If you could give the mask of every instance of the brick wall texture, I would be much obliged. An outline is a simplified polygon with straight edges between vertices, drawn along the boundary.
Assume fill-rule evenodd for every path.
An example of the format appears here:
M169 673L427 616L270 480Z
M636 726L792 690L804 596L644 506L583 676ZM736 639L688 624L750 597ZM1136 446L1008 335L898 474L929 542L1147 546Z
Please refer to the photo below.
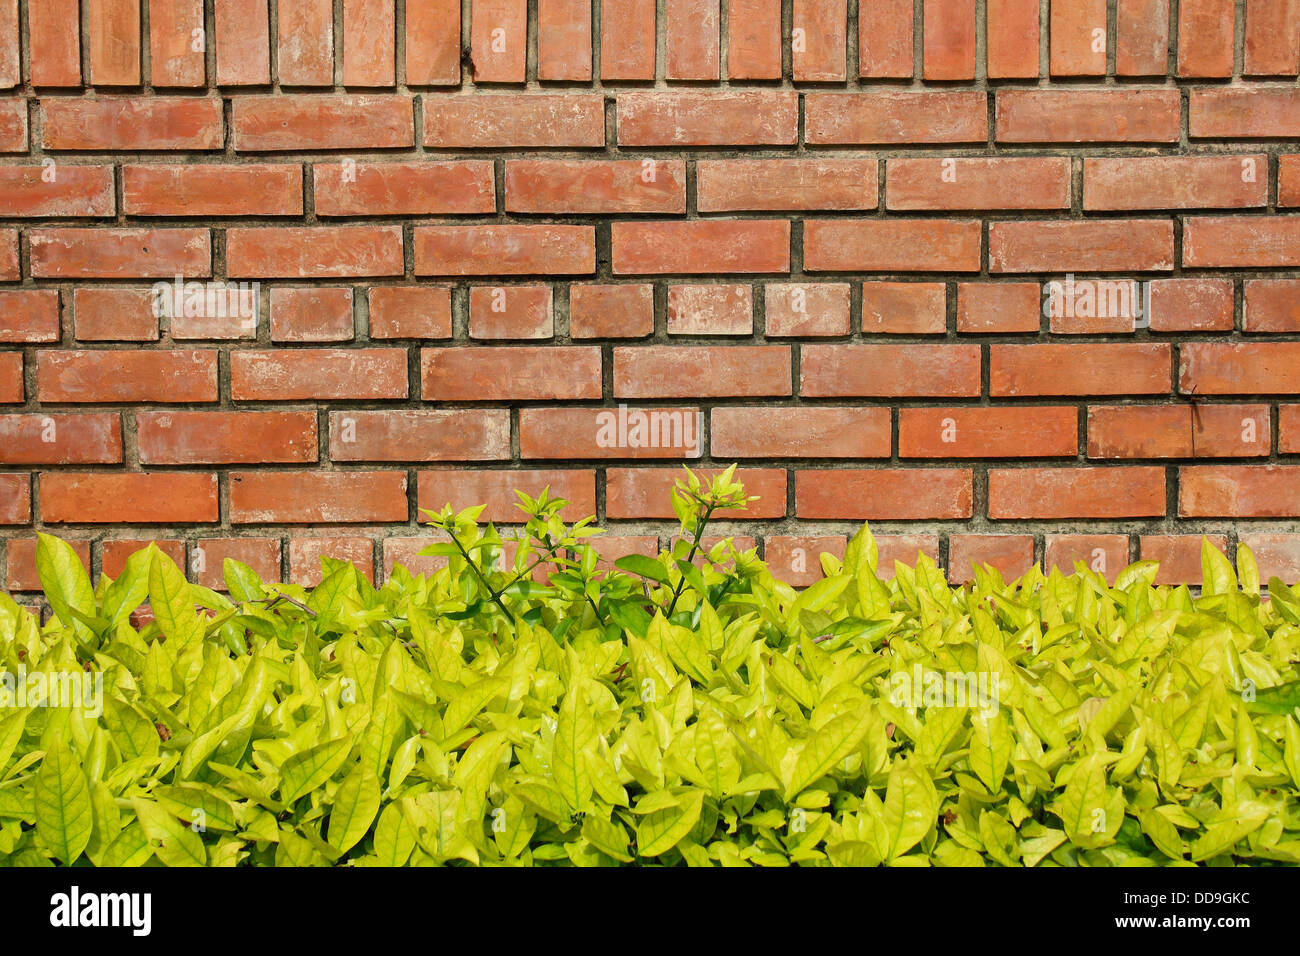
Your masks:
M1264 574L1300 577L1300 0L341 0L0 0L0 523L5 588L34 591L34 529L74 538L89 566L113 575L138 543L157 539L203 583L219 586L223 557L238 557L269 577L311 582L323 553L352 559L379 581L395 562L425 570L419 509L487 503L486 519L517 521L511 489L551 489L610 527L607 554L654 550L673 533L667 490L682 461L709 469L733 462L759 502L717 528L759 544L779 575L805 583L864 518L874 522L885 559L931 553L960 581L979 560L1016 574L1035 560L1114 571L1138 557L1163 559L1162 581L1197 582L1199 536L1254 548Z

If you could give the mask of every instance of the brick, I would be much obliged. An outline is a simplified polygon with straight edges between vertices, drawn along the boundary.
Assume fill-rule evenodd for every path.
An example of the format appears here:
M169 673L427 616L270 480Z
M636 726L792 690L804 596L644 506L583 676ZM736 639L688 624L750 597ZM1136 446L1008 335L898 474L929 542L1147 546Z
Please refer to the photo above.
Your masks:
M1178 513L1180 517L1247 518L1266 517L1300 517L1300 467L1292 465L1198 465L1180 467L1178 476L1179 496Z
M1185 220L1183 240L1183 266L1211 268L1240 267L1248 268L1267 267L1294 267L1300 265L1300 218L1280 216L1227 216L1223 217L1192 217Z
M973 282L957 284L957 331L968 333L1002 333L1038 332L1041 326L1042 306L1040 286L1036 283L996 283Z
M1148 301L1150 329L1155 332L1198 331L1231 331L1234 326L1234 293L1232 280L1204 278L1156 279L1150 282Z
M1178 44L1177 73L1183 77L1231 77L1233 72L1233 57L1235 14L1235 3L1231 0L1180 0L1178 18Z
M38 540L33 538L11 538L6 541L6 572L5 589L10 592L42 590L36 560ZM89 574L91 564L90 551L90 542L86 540L66 539Z
M615 222L611 225L613 271L615 275L732 273L784 273L790 269L790 222L785 220L696 220L664 222Z
M1278 157L1278 206L1293 207L1300 206L1300 155L1291 155Z
M299 165L261 164L247 165L148 164L123 166L123 206L126 213L133 216L180 216L203 217L243 216L300 216L303 212L303 189L302 170Z
M338 349L321 348L297 350L237 350L230 353L230 385L232 401L307 401L404 399L408 397L408 380L405 350L392 348Z
M814 145L840 145L984 143L988 136L986 93L975 91L875 92L866 93L805 93L805 141Z
M28 150L28 121L26 101L17 99L0 100L0 153L22 153Z
M445 339L451 336L451 316L450 289L442 287L419 286L415 287L381 286L369 290L369 331L372 339Z
M1171 220L1131 220L1085 221L1080 220L1053 222L1029 221L991 223L989 230L989 261L991 273L1053 272L1057 273L1171 271L1174 263L1174 230Z
M0 229L0 281L18 281L21 276L19 257L18 231L14 229Z
M601 338L637 338L649 335L654 331L654 300L653 287L648 284L572 284L569 288L569 317L570 335L576 339Z
M427 348L421 351L422 398L426 401L548 401L600 398L602 363L600 347L526 346L476 346L469 347ZM561 367L565 373L561 376L556 374Z
M862 77L878 78L911 79L914 73L913 58L914 41L913 24L913 6L910 0L881 0L875 3L860 5L858 13L859 31L858 49L859 57L859 72Z
M621 404L618 409L541 407L519 409L520 457L524 459L664 459L679 460L700 458L703 452L704 414L697 408L630 408Z
M374 411L352 410L330 413L329 427L330 460L337 462L410 462L510 460L510 415L507 409L391 409Z
M395 81L395 0L343 0L343 85L351 87L392 87Z
M788 91L727 90L706 92L674 91L642 91L617 94L617 141L620 146L788 146L796 143L798 122L798 94Z
M848 345L807 345L802 348L801 394L807 397L973 397L980 394L980 347L976 345L852 344Z
M1267 155L1257 154L1248 156L1210 156L1115 158L1085 158L1084 163L1084 209L1089 210L1130 210L1262 207L1268 203Z
M1279 442L1278 451L1282 454L1295 454L1300 453L1300 405L1288 405L1284 404L1279 406Z
M226 233L227 275L238 278L341 278L379 276L399 276L403 274L403 239L401 226L369 225L339 226L229 228Z
M247 152L296 150L409 148L414 145L413 98L407 95L387 94L317 94L238 96L232 98L232 140L235 150Z
M793 77L796 82L833 82L846 80L847 53L846 49L847 13L847 0L794 0L792 53Z
M587 82L592 76L591 4L582 0L539 0L537 28L537 71L539 80Z
M888 408L840 408L825 406L807 407L726 407L713 409L711 427L711 451L714 457L727 460L761 458L888 458L892 454L891 414Z
M564 498L568 503L559 513L565 521L574 521L596 513L596 484L594 471L579 469L551 470L420 470L418 477L418 508L437 512L449 503L455 510L484 505L479 521L522 525L528 518L519 508L518 490L536 498L545 489L549 489L552 498Z
M341 535L323 537L291 538L289 542L289 582L310 588L319 585L323 577L322 560L326 558L350 562L373 583L374 543L370 538Z
M1052 76L1100 76L1106 73L1107 41L1107 0L1050 0L1050 51L1049 68Z
M0 414L0 465L34 465L115 464L123 461L122 424L117 413L43 413Z
M19 33L19 10L17 0L3 0L0 4L0 89L10 89L20 85L22 81Z
M946 287L943 283L888 282L874 281L862 283L862 322L864 334L942 334L946 332Z
M613 378L614 396L618 398L694 398L786 396L791 394L791 352L787 346L732 346L639 346L615 347L613 351Z
M476 275L593 274L595 270L595 249L594 228L590 226L548 224L528 225L503 224L499 225L432 226L416 227L414 231L414 259L416 275Z
M281 543L278 538L264 537L207 537L197 539L192 545L189 569L194 583L219 591L226 591L224 564L227 559L237 561L249 567L265 582L278 583L281 578Z
M1184 394L1205 395L1209 394L1246 395L1269 394L1300 394L1300 342L1237 343L1213 342L1185 342L1180 347L1179 391Z
M700 212L809 210L851 210L874 209L878 206L877 163L873 158L851 159L819 159L701 160L696 164L698 206Z
M847 335L850 331L850 286L846 283L771 283L764 287L765 334L770 337L836 336Z
M923 76L927 81L970 80L976 76L976 0L923 0Z
M524 94L427 96L423 98L425 146L447 149L472 149L598 147L605 145L604 101L598 94Z
M383 540L383 558L385 573L385 580L391 580L398 565L414 575L431 575L447 565L449 560L444 556L426 556L419 553L434 543L449 540L445 535L422 537L390 537Z
M79 31L80 13L78 0L27 0L28 43L31 84L36 87L75 87L81 85L81 52Z
M141 37L140 0L88 0L86 32L89 38L89 80L97 86L133 86L140 84L140 43Z
M1086 395L1168 394L1170 388L1171 348L1168 344L1134 343L1047 344L990 346L990 394L995 397Z
M472 75L477 83L524 83L525 69L528 40L527 7L525 0L481 0L472 7L471 25Z
M179 285L174 280L170 283L155 283L150 291L151 309L158 318L167 318L171 337L174 341L254 339L257 335L261 313L261 295L257 285L245 286L235 283L186 283Z
M896 272L976 272L980 270L982 228L978 221L921 219L841 220L806 220L804 224L804 268L809 271Z
M16 525L29 523L32 517L31 498L31 477L27 474L0 474L0 525Z
M920 555L925 555L937 564L939 560L939 538L938 534L915 533L913 534L883 535L875 536L878 550L878 564L876 572L878 578L883 581L891 580L895 575L895 565L901 563L914 568Z
M1154 580L1157 585L1200 585L1202 581L1201 549L1203 536L1195 534L1180 535L1142 535L1140 539L1140 561L1158 561L1160 566ZM1226 535L1207 535L1213 545L1226 552L1228 541Z
M406 473L399 471L280 472L233 472L229 479L229 511L232 524L298 524L390 522L404 522L408 519Z
M899 458L1006 458L1075 456L1078 450L1078 414L1073 406L1017 406L1013 407L987 407L903 408L899 410Z
M116 349L44 351L38 353L36 376L38 400L43 403L200 403L218 401L217 354L215 350L135 350Z
M753 331L753 289L747 285L694 284L690 285L669 285L667 301L667 330L670 335L750 335Z
M595 546L600 556L596 567L601 570L609 570L615 567L616 559L631 554L640 554L654 558L659 552L659 538L653 535L613 535L605 534L600 536L600 540Z
M187 569L185 541L176 538L158 539L145 539L137 538L123 539L105 539L100 546L100 568L101 574L114 579L120 576L125 569L126 562L133 554L146 549L152 544L156 546L181 569Z
M470 290L469 309L469 334L473 339L546 339L554 336L553 295L550 285L533 286L476 286Z
M996 93L996 138L998 142L1021 143L1175 143L1180 134L1180 95L1174 89L1068 90L1006 90Z
M1054 568L1066 575L1073 573L1076 562L1081 562L1089 569L1101 575L1108 582L1113 584L1117 576L1129 563L1129 537L1124 534L1066 534L1046 534L1044 568L1050 574Z
M1265 582L1277 576L1290 586L1300 581L1300 535L1292 533L1265 533L1244 533L1239 536L1239 549L1243 545L1249 548L1255 558L1261 579Z
M665 77L670 80L716 80L719 76L720 48L720 0L665 0L664 15L665 48L666 54Z
M1128 279L1076 279L1070 274L1063 280L1051 280L1043 285L1044 310L1049 319L1049 330L1055 334L1125 334L1134 332L1139 317L1145 314L1143 287L1139 281Z
M782 72L782 6L780 0L728 0L728 15L727 73L729 79L780 79Z
M149 2L149 42L152 84L156 87L190 88L204 86L206 78L205 54L203 49L195 50L195 31L204 28L204 4L199 0L170 0L170 2ZM280 5L280 25L282 37L286 28L287 17L286 10L293 0L285 0ZM281 79L285 75L282 66Z
M176 275L203 277L211 274L210 230L199 228L155 229L141 228L55 228L32 230L29 234L32 276L38 278L71 279L109 278L171 278Z
M350 288L273 288L270 294L270 333L272 342L332 342L349 341L354 337L353 294Z
M1070 160L1065 157L1030 158L950 159L888 159L886 170L888 209L895 210L1066 209L1070 203Z
M1121 76L1164 76L1169 70L1169 0L1117 0L1115 72Z
M24 385L24 364L23 355L19 352L0 352L0 403L20 403L24 401L25 394Z
M934 520L970 518L972 514L973 482L971 469L961 468L878 468L850 470L800 470L795 477L796 512L799 518L814 519L885 520Z
M95 99L51 98L41 100L42 145L47 150L108 150L131 151L189 150L201 151L221 149L225 132L221 98L214 97L126 96Z
M1287 333L1300 331L1300 280L1290 279L1261 279L1244 281L1243 316L1243 331L1261 333Z
M16 290L0 290L0 343L21 343L28 344L57 342L61 334L61 317L59 293L55 290L20 289Z
M459 0L425 0L425 2L408 4L405 9L405 52L406 82L412 86L455 85L461 83L461 5Z
M988 514L991 519L1033 519L1056 520L1087 518L1126 518L1162 516L1166 513L1165 468L1148 466L1127 466L1122 468L1106 467L1081 467L990 469L988 475Z
M650 80L655 78L656 54L656 0L601 0L601 80Z
M991 567L1000 573L1005 581L1012 581L1021 577L1035 565L1033 536L1025 534L954 534L949 537L948 579L952 584L961 585L975 581L974 568Z
M1088 457L1099 459L1257 457L1269 455L1271 411L1264 405L1170 405L1160 406L1126 405L1122 406L1093 406L1088 409Z
M842 561L847 547L847 538L843 535L810 536L772 535L765 539L764 558L775 577L796 587L803 587L813 584L824 577L820 560L821 554L829 554Z
M986 43L987 73L990 78L1036 78L1039 74L1040 12L1038 3L1033 0L986 0Z
M213 0L215 31L213 43L216 53L216 82L218 86L252 86L270 84L269 6L267 0Z
M213 411L141 411L136 413L137 445L141 462L150 465L202 465L280 463L309 463L317 461L317 431L315 413L308 411L253 411L235 412Z
M587 214L650 213L684 214L686 210L686 169L683 160L646 160L595 161L585 160L507 160L505 167L505 207L508 212L530 213Z
M159 337L159 321L154 309L155 296L150 289L108 288L93 287L74 289L72 303L75 338L81 341L156 341Z
M278 20L277 69L280 83L285 86L331 86L334 78L334 50L333 3L329 0L277 0L277 16ZM432 2L411 5L418 10L434 6ZM408 51L408 74L410 56ZM408 10L408 23L411 16Z
M680 468L610 468L607 472L606 499L606 517L611 520L652 519L675 519L670 500L672 486L683 474ZM734 479L744 484L748 494L758 496L758 500L749 502L747 510L721 510L715 513L714 520L780 518L786 515L786 472L782 469L742 469L735 471ZM695 470L702 479L711 478L722 471L716 468Z
M1246 7L1244 49L1244 71L1245 75L1295 76L1300 68L1300 32L1292 29L1300 15L1300 4L1295 0L1247 0Z
M40 476L40 519L47 524L160 524L215 523L219 517L217 477L213 474L167 473L131 473L127 474L48 472Z
M1194 89L1190 91L1188 129L1190 138L1237 139L1264 139L1300 136L1300 88L1253 87L1249 88Z

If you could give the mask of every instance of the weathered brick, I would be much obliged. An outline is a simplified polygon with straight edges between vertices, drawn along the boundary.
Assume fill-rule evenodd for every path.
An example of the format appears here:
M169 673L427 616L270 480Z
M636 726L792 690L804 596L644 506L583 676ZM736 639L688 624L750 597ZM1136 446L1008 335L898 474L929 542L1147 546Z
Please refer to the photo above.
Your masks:
M426 348L421 351L421 395L425 401L494 401L571 400L600 398L602 362L599 347L527 346L477 346L470 347ZM562 367L564 375L556 375Z
M1083 534L1065 533L1045 535L1045 569L1049 574L1054 568L1067 575L1073 573L1077 562L1081 562L1090 570L1102 575L1109 583L1113 583L1118 575L1129 563L1129 537L1123 534Z
M1188 130L1191 138L1238 139L1262 139L1300 136L1300 89L1275 87L1192 89L1189 93L1189 109Z
M395 0L343 0L343 84L350 87L392 87L395 80Z
M613 349L613 384L615 397L636 399L786 396L791 394L791 351L787 346L657 346L620 346Z
M729 79L779 79L782 71L782 6L780 0L728 0L728 17L727 74Z
M1295 0L1247 0L1246 5L1244 48L1244 71L1245 75L1295 76L1300 68L1300 32L1291 29L1300 17L1300 7Z
M1041 290L1038 283L1006 283L966 282L957 285L957 331L968 333L1003 333L1038 332L1041 326L1042 306Z
M519 409L520 455L523 459L696 459L703 454L704 413L694 407L650 408L621 406L617 409L546 407Z
M1141 561L1159 561L1159 568L1155 578L1156 585L1200 585L1202 581L1202 566L1201 559L1202 535L1194 534L1179 535L1142 535L1139 540ZM1206 536L1215 547L1226 551L1228 542L1225 535L1211 534Z
M313 171L315 209L319 216L380 216L403 215L425 216L491 213L495 211L493 165L487 161L400 163L358 163L349 161L341 164L314 164Z
M1233 284L1230 279L1196 278L1155 279L1150 283L1148 304L1150 328L1154 332L1201 331L1231 331L1234 326L1234 297Z
M992 273L1054 272L1058 273L1172 271L1174 264L1174 230L1172 221L1137 219L1098 221L1008 221L991 223L989 229L989 265Z
M1184 394L1238 394L1245 395L1268 394L1300 394L1300 342L1237 343L1219 342L1187 342L1180 346L1179 390Z
M996 93L996 138L999 142L1020 143L1172 143L1178 141L1180 129L1180 96L1176 89L1134 89L1022 90L1005 89Z
M155 311L155 294L149 289L113 288L91 287L74 289L72 301L75 338L80 341L156 341L159 337L159 318Z
M716 408L712 411L711 432L711 453L720 459L785 458L888 458L891 453L891 413L885 408L789 407L737 407Z
M13 404L22 402L25 396L24 383L24 362L23 355L19 352L0 352L0 403Z
M473 59L473 76L476 82L495 83L520 83L524 82L528 39L528 17L526 0L481 0L472 6L470 47Z
M278 538L264 537L206 537L195 540L190 550L190 572L195 583L220 591L226 591L224 563L228 559L248 565L263 581L277 583L281 580L281 543Z
M607 472L606 499L606 515L611 520L656 519L675 519L670 502L671 489L682 473L680 468L609 468ZM749 493L760 496L758 501L751 502L745 511L723 509L715 513L714 520L780 518L786 514L786 472L781 469L739 468L734 475L734 479L744 484ZM714 477L721 469L696 469L701 479Z
M278 37L277 70L281 84L288 86L328 86L333 84L334 61L333 0L277 0ZM415 8L424 9L435 6L433 0L411 5ZM408 51L411 33L408 28ZM410 69L408 52L408 75Z
M1243 332L1285 333L1300 331L1300 280L1288 279L1261 279L1244 281L1243 318Z
M1180 0L1178 19L1178 50L1177 65L1179 77L1230 77L1233 72L1233 57L1235 14L1235 3L1231 0Z
M507 275L560 274L589 275L595 273L595 240L593 227L577 225L526 224L422 226L414 230L414 259L416 275Z
M800 470L795 477L796 516L806 519L886 520L957 520L971 517L973 504L973 477L970 468L877 468L850 470Z
M326 149L373 149L410 147L414 145L413 97L394 94L317 94L262 96L237 96L232 99L232 140L235 150L248 152Z
M602 98L597 94L524 94L470 95L437 94L423 97L423 142L426 147L446 149L486 149L596 147L605 146L605 124Z
M753 289L747 285L694 284L669 286L667 301L667 330L670 335L750 335L753 331Z
M347 288L274 288L270 295L270 333L272 342L338 342L351 340L354 335L353 300L352 290Z
M315 414L309 411L250 411L234 412L212 411L141 411L136 414L137 446L141 462L150 465L196 465L286 463L309 463L317 461L317 431Z
M611 225L613 272L617 275L786 272L790 263L790 223L786 220L696 220L655 222L616 222Z
M168 473L131 473L127 474L48 472L40 476L40 515L43 522L50 524L160 524L215 523L219 517L217 478L215 474Z
M34 87L73 87L81 85L81 49L79 33L80 14L78 0L27 0L28 45L30 64L30 81Z
M1049 70L1052 76L1102 76L1106 71L1107 39L1107 0L1055 0L1050 5L1050 21L1049 26L1050 48Z
M388 410L351 410L331 413L329 421L330 460L338 462L410 462L508 460L510 456L510 417L507 409L420 409L414 410L392 409Z
M537 27L537 71L539 79L545 81L590 81L592 74L591 4L582 0L539 0Z
M178 216L201 217L243 216L297 216L303 213L301 166L272 164L237 165L149 164L123 166L123 206L126 213L133 216Z
M783 91L729 90L703 93L688 91L640 91L617 94L617 136L620 146L788 146L796 143L798 120L798 93Z
M60 296L57 290L43 289L21 289L17 290L0 290L0 343L16 343L29 344L58 342L61 332Z
M372 339L443 339L451 337L451 308L449 287L409 286L376 286L369 290L369 331Z
M1081 518L1125 518L1163 516L1166 512L1165 468L1146 466L1123 467L991 468L988 475L988 514L993 519L1034 519L1057 520Z
M802 350L800 394L811 397L972 397L980 395L980 349L979 345L847 344L843 345L805 345Z
M1118 76L1163 76L1169 69L1169 0L1118 0L1116 5L1117 13L1115 71Z
M974 568L989 566L998 571L1007 582L1019 578L1034 566L1034 539L1032 535L1016 534L954 534L949 537L948 579L952 584L965 584L975 580Z
M231 398L235 401L296 401L405 399L409 394L405 351L401 349L376 348L358 349L330 348L296 350L238 350L230 354L230 376Z
M33 538L11 538L6 541L6 569L5 590L12 592L42 590L36 562L38 539ZM91 549L89 540L65 539L89 573L91 562Z
M850 332L850 286L845 283L820 283L769 283L764 288L765 333L769 337L842 336Z
M228 276L240 278L341 278L380 276L398 276L403 274L403 237L401 227L381 225L349 225L343 226L229 228L226 233L226 259Z
M699 211L704 212L804 210L848 210L875 209L878 203L877 162L872 158L847 159L700 160L696 167Z
M469 334L474 339L547 339L554 335L553 295L550 285L534 286L476 286L470 290Z
M31 478L29 474L0 474L0 525L28 524L32 519Z
M100 573L115 579L121 575L130 556L153 545L183 570L187 568L185 541L175 538L115 538L102 541L100 547Z
M819 145L931 144L936 143L984 143L988 138L987 97L984 92L931 90L923 92L807 93L804 98L806 143Z
M1300 217L1272 216L1226 216L1222 217L1191 217L1184 221L1183 246L1183 266L1201 268L1226 268L1291 267L1300 266Z
M1073 406L1019 406L970 408L954 407L932 408L904 408L899 411L899 458L1006 458L1075 456L1078 449L1078 414Z
M809 271L894 272L978 272L980 268L982 230L979 221L922 219L858 220L807 220L804 224L804 267Z
M270 84L270 70L269 7L268 0L213 0L215 34L212 44L216 53L216 81L218 86L252 86Z
M1261 405L1207 405L1149 405L1093 406L1088 409L1088 457L1100 459L1260 457L1270 454L1270 407Z
M120 415L113 413L40 413L0 414L0 465L30 465L115 464L123 461L122 425Z
M1094 395L1168 394L1170 390L1171 348L1168 344L1136 343L1055 344L990 345L990 394L995 397Z
M37 397L41 402L60 403L66 402L114 404L139 403L202 403L218 401L217 356L216 350L133 350L114 349L45 351L38 352L36 373Z
M175 276L203 277L211 274L210 231L204 228L151 229L147 228L106 228L56 228L31 230L28 235L32 277L62 279L171 278Z
M1070 161L1067 157L964 159L891 158L886 162L887 208L900 210L1066 209L1070 202Z
M1084 159L1084 208L1088 210L1130 210L1263 207L1268 203L1268 158L1261 154L1245 156L1089 158Z
M1197 465L1180 467L1178 476L1179 496L1179 515L1183 517L1252 518L1257 517L1298 517L1300 511L1300 465Z
M664 27L666 59L664 73L668 80L716 80L719 76L720 46L720 0L664 0Z
M1033 0L986 0L986 65L989 78L1036 78L1039 74L1040 16L1039 5Z
M976 71L976 0L923 0L923 75L925 79L942 81L974 79Z
M862 324L864 334L942 334L946 332L946 287L944 283L870 281L862 284Z
M452 470L422 470L418 476L418 508L437 512L449 503L456 510L483 505L480 521L508 524L523 524L528 518L519 507L518 490L536 498L545 489L549 489L552 498L564 498L568 503L559 513L565 521L573 521L596 514L596 484L594 471L579 469L549 470L482 470L457 468Z
M846 78L847 58L847 0L794 0L792 22L792 55L793 77L796 82L829 82L842 81Z
M575 284L569 286L569 315L570 335L576 339L601 338L639 338L651 334L654 329L654 304L653 287L648 284Z
M1278 577L1290 586L1300 581L1300 535L1288 533L1255 532L1240 534L1238 547L1245 546L1250 549L1256 561L1261 579L1266 582L1273 577Z
M529 213L584 214L648 213L683 214L686 210L686 164L679 160L630 160L608 161L576 160L521 160L506 161L505 190L505 207L508 212Z
M424 0L424 2L408 4L405 9L405 54L406 82L412 86L456 85L461 82L461 4L456 0Z
M54 176L50 177L48 167L35 165L0 166L0 215L13 218L96 217L112 216L116 210L115 203L113 167L104 165L65 165L54 168Z
M118 150L141 151L181 150L217 150L223 146L224 128L221 99L216 97L131 97L69 98L47 98L40 101L42 144L46 150Z
M232 524L339 524L404 521L408 518L406 473L401 471L363 471L307 472L279 471L275 472L233 472L229 479L229 513Z

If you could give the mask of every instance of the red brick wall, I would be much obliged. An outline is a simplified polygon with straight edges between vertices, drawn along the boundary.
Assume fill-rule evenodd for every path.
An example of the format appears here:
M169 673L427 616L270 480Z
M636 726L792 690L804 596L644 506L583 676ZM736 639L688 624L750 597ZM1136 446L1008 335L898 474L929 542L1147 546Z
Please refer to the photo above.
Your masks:
M761 541L779 573L803 581L863 518L874 522L888 556L931 552L962 579L973 559L1020 571L1031 561L1166 559L1165 580L1196 580L1198 534L1255 546L1265 573L1300 579L1300 0L664 0L212 0L0 0L0 527L6 588L33 590L33 527L77 539L88 562L113 574L136 542L158 538L208 584L230 554L270 575L309 579L321 552L349 556L380 579L394 560L421 566L419 508L488 502L490 518L512 521L510 489L550 486L614 529L609 551L653 548L671 533L666 488L690 448L705 467L739 461L758 506L718 529ZM175 278L258 283L251 315L151 291ZM636 446L637 410L660 410L666 448Z

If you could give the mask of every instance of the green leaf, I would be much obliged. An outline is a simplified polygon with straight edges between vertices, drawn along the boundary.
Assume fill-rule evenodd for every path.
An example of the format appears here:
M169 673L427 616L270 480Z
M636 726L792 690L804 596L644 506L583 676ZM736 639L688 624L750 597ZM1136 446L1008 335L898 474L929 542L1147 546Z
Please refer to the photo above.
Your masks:
M81 766L68 743L57 732L52 738L37 773L33 793L36 832L41 841L55 858L68 865L78 859L90 841L93 827L93 813L89 787Z
M130 801L145 836L155 855L164 865L171 867L207 866L207 856L202 839L188 826L182 823L170 812L154 801L138 797L131 797Z
M639 822L637 828L638 855L645 857L659 856L669 851L690 833L699 819L704 803L704 791L692 788L673 806L647 814Z
M669 574L666 568L656 559L640 554L630 554L618 558L614 563L617 568L652 580L665 585L669 580Z
M924 838L936 824L939 810L939 798L930 776L902 759L896 759L890 770L885 800L878 825L879 829L878 845L882 859L894 861L901 857Z
M381 800L379 783L375 771L361 760L344 779L337 789L329 820L328 841L334 847L344 854L365 836L379 811Z
M312 747L289 757L281 767L280 793L283 803L290 804L324 784L345 762L353 746L353 738L350 733L340 737Z
M88 573L73 548L65 542L53 536L38 532L36 563L38 576L47 601L58 619L73 629L80 639L85 640L91 636L91 632L81 618L94 616L96 611L95 595Z

